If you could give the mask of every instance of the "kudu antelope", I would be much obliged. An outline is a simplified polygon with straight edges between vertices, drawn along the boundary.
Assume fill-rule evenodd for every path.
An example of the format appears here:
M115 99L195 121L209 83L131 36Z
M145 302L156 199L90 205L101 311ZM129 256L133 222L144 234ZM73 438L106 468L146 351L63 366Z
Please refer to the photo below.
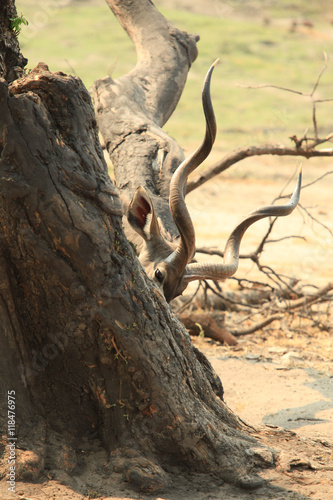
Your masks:
M172 177L170 185L169 205L171 214L179 232L180 237L179 242L170 239L156 215L150 198L142 186L137 189L129 206L127 216L129 224L143 238L143 243L139 253L139 259L147 274L162 290L167 302L182 294L189 282L202 279L223 280L233 275L237 270L239 258L239 250L242 237L249 226L255 222L266 217L286 216L292 212L298 203L301 186L301 171L299 174L296 187L288 203L284 205L263 207L249 213L246 217L232 232L227 241L224 254L224 263L218 264L201 264L192 262L195 252L195 233L192 221L184 200L187 177L204 161L211 151L216 135L216 122L210 94L210 84L212 73L217 61L208 70L203 86L202 100L206 123L206 131L204 139L200 146L177 168Z

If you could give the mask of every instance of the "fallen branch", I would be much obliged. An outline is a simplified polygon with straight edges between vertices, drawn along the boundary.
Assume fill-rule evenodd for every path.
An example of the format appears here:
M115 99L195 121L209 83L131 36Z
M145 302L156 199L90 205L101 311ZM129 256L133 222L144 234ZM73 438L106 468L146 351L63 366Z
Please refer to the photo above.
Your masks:
M237 345L237 339L225 328L224 321L224 314L211 312L190 312L186 311L177 316L179 317L191 335L197 335L204 334L204 336L223 343L233 346Z
M238 336L242 336L246 335L251 334L263 328L274 321L283 319L283 315L279 314L276 314L260 322L256 323L249 328L247 329L230 330L230 332L233 336L237 337Z
M318 290L317 293L305 296L301 298L291 301L289 301L287 305L280 306L279 303L277 306L280 311L285 311L285 312L306 306L311 304L319 299L324 297L327 293L333 289L333 282L326 285L326 286ZM330 297L333 299L333 296Z

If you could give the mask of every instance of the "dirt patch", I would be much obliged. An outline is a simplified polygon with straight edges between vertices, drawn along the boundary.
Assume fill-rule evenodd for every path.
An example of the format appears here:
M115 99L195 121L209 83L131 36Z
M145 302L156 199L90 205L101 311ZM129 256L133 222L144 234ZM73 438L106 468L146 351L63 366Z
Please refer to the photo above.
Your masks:
M282 464L274 471L270 470L264 473L265 477L277 485L311 499L324 500L331 498L333 487L333 383L332 339L329 339L332 348L317 352L305 349L297 341L292 347L284 342L282 337L275 333L267 340L267 333L261 332L240 341L237 347L220 346L207 339L194 339L196 346L208 356L214 368L223 381L226 402L235 413L249 424L268 433L268 441L272 446L280 451L281 462L287 458L288 466ZM316 345L326 344L328 336L324 335L316 341ZM275 498L294 498L291 496L278 496ZM291 431L285 433L284 429Z

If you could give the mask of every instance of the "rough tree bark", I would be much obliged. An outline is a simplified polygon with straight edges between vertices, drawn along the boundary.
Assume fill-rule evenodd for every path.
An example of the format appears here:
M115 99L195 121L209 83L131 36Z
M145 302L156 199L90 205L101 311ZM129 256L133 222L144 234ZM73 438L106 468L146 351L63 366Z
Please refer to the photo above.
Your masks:
M14 0L1 1L0 8L0 77L10 81L14 80L17 74L22 74L23 70L27 63L27 61L23 56L20 51L19 45L17 37L11 28L11 20L17 16L17 13Z
M79 78L50 72L45 64L40 64L30 74L11 83L0 80L0 260L1 426L6 436L0 446L2 478L7 474L10 435L7 424L7 391L16 391L16 479L36 479L43 470L62 463L51 437L57 435L71 452L75 465L75 451L84 437L96 432L111 455L111 463L134 487L151 492L161 491L168 483L168 473L178 466L213 475L244 487L253 488L262 483L256 474L258 468L274 466L276 455L256 441L249 428L240 422L222 400L223 390L207 359L194 348L186 331L173 314L160 293L145 276L122 230L121 216L122 210L117 190L110 181L97 135L96 120L89 95ZM149 1L134 3L138 10L138 19L147 18L152 29L149 34L141 30L140 41L147 36L147 44L160 45L160 33L166 30L174 44L171 49L174 59L166 58L167 41L161 59L165 72L157 69L155 60L146 65L143 53L136 69L115 84L107 79L101 83L110 88L115 86L131 131L133 114L127 113L127 105L132 97L140 124L130 138L116 116L108 123L124 135L117 140L111 135L107 142L121 170L127 157L128 170L157 157L160 146L169 156L165 176L169 176L174 160L167 138L155 131L155 123L163 124L177 103L169 95L179 96L195 51L193 38L180 33L160 18ZM131 20L134 9L126 10L127 2L118 2L113 5L124 17ZM179 89L166 95L167 88L173 81ZM147 107L148 122L137 107ZM152 169L146 175L148 185L150 175L156 175Z

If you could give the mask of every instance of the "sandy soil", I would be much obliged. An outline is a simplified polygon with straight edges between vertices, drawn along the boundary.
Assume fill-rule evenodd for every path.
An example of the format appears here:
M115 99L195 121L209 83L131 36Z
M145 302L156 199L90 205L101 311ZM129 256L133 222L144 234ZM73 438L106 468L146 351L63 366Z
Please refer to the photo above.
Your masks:
M277 489L273 491L262 488L252 493L242 491L225 484L217 486L197 475L185 478L174 478L172 489L159 497L164 499L179 500L190 498L194 500L217 499L231 500L240 499L284 499L307 498L318 500L333 500L333 347L332 332L322 332L310 325L291 332L282 321L257 333L240 338L236 347L222 346L208 339L192 339L196 346L205 353L223 382L226 402L235 413L249 424L264 431L268 443L280 452L280 464L276 469L265 471L264 476ZM270 203L286 182L294 168L295 164L275 164L272 159L260 162L249 161L221 179L213 181L188 199L198 233L198 244L221 246L231 229L246 212L261 205ZM85 498L126 499L150 498L135 493L126 487L120 475L112 473L105 452L95 440L82 443L82 456L78 462L81 466L71 471L53 471L38 483L17 483L16 496L8 494L6 482L0 482L0 496L2 500L17 498L33 500L56 499L76 500ZM288 275L302 276L305 281L321 287L333 278L333 238L325 228L314 223L308 225L309 217L300 211L280 222L275 237L292 234L306 236L306 240L285 240L275 245L271 244L264 256L265 262ZM333 175L321 183L308 188L302 195L302 204L311 208L312 214L328 227L333 227L333 215L331 198L333 190ZM305 168L304 185L322 174L330 168L327 160L325 165L315 161ZM259 224L247 234L243 249L244 253L256 246L265 226ZM239 273L249 278L262 277L248 264L242 263Z

